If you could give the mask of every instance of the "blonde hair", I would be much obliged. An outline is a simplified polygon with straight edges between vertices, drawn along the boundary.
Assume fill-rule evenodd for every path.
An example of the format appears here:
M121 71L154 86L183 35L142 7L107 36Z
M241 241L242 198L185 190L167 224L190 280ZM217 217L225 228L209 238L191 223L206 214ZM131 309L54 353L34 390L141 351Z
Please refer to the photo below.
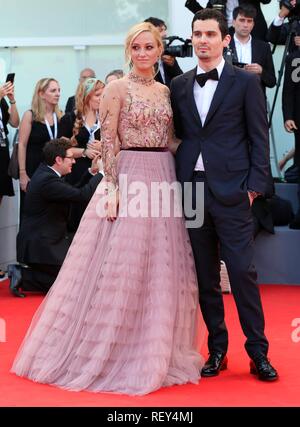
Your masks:
M133 26L129 31L126 38L125 43L125 57L126 65L129 66L131 65L131 57L130 50L133 42L136 38L138 36L142 33L145 32L150 32L153 36L162 55L164 48L161 36L158 30L155 26L150 23L146 22L142 22Z
M87 90L87 85L89 84L89 80L93 79L88 79L78 85L75 97L76 113L76 117L73 129L73 134L71 140L73 146L78 145L76 138L79 132L83 125L84 119L87 109L89 103L91 98L97 90L105 88L105 84L100 80L96 79L91 89Z
M58 81L53 78L43 78L38 81L35 88L32 100L31 107L33 113L33 117L35 121L43 122L45 118L46 111L45 108L45 104L41 97L40 96L40 92L45 92L48 88L51 82L55 82L58 83ZM60 120L63 114L58 105L56 105L54 111L56 114L58 118L58 120Z

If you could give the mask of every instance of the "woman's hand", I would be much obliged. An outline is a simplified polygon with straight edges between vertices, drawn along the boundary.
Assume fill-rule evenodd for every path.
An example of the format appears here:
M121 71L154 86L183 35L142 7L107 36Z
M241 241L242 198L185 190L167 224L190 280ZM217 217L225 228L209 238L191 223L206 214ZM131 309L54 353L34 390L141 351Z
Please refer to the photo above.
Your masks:
M95 156L92 161L91 168L91 173L94 175L99 172L99 162L101 158L101 155L99 154Z
M87 144L87 148L90 148L99 152L101 152L102 145L101 141L97 140L94 140L94 141Z
M14 102L15 102L15 100L14 85L12 83L8 82L7 85L7 96L9 100L9 101Z
M286 120L284 124L285 128L287 132L293 132L293 131L298 129L296 125L294 120Z
M10 82L8 82L0 86L0 99L4 98L6 96L10 97L9 98L14 95L14 87L12 83Z
M26 192L27 190L28 183L30 182L30 179L27 174L26 171L20 171L20 186L22 191Z
M107 213L107 220L113 223L116 219L118 214L119 196L119 191L118 187L115 187L109 186L108 193L107 198L108 196Z

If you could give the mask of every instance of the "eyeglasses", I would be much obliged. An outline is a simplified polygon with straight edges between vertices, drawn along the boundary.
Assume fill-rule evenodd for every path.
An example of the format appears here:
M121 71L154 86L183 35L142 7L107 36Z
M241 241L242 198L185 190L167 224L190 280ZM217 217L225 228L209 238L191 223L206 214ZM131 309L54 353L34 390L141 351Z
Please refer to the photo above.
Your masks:
M74 156L66 156L63 158L74 159Z

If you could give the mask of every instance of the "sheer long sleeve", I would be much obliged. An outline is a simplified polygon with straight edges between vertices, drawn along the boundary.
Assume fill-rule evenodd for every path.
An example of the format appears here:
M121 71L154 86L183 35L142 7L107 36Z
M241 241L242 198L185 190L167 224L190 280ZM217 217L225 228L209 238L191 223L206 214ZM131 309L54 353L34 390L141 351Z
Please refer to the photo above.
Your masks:
M113 81L105 88L101 102L100 109L101 133L103 147L102 145L102 156L105 175L108 183L112 183L116 187L118 179L117 177L116 156L116 151L115 142L119 139L117 138L121 103L120 89L117 81Z
M171 115L170 121L168 127L168 136L167 134L168 146L169 150L175 155L178 147L180 145L181 141L181 140L176 137L174 123L173 117ZM170 104L171 103L170 98L170 91L165 85L164 90L164 92L168 103Z

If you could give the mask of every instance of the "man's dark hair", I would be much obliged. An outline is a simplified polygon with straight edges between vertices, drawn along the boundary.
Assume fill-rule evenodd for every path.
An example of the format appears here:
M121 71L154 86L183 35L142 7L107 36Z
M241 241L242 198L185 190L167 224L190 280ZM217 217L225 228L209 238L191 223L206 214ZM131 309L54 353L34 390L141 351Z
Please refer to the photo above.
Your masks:
M73 147L70 141L63 138L59 138L61 139L54 139L46 143L43 149L44 160L45 162L48 166L52 166L55 164L55 160L58 155L60 157L65 159L67 150Z
M106 81L108 77L112 76L116 76L119 79L123 77L124 75L124 73L122 69L116 69L114 70L113 70L106 75L105 80Z
M211 9L207 8L200 11L195 14L192 23L192 32L194 28L194 22L198 20L214 20L218 22L220 31L221 31L222 38L223 40L227 34L228 36L229 32L228 27L226 19L222 13L220 11L213 9Z
M250 4L247 4L236 7L233 11L233 17L234 21L236 19L238 15L248 18L253 18L253 20L255 20L257 15L257 12L255 8Z
M156 27L161 27L163 26L167 28L167 27L166 23L162 20L158 18L152 17L150 17L144 20L144 22L146 22L150 23Z

